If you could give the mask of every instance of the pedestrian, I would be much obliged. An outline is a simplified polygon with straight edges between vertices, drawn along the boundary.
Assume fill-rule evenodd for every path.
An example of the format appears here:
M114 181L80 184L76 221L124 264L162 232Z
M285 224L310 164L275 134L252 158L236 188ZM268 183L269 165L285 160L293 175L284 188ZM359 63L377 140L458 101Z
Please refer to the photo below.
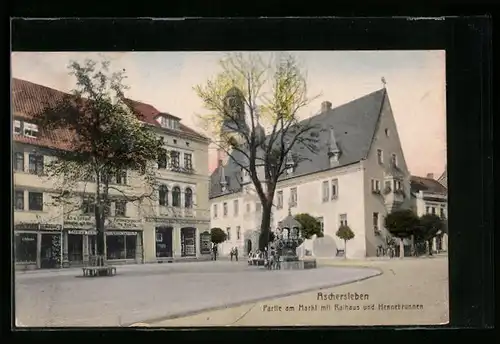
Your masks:
M230 260L233 261L234 251L234 247L232 247L230 251Z
M238 248L236 247L235 246L234 251L235 260L238 261Z
M213 258L215 262L217 260L218 248L216 244L215 244L213 248Z

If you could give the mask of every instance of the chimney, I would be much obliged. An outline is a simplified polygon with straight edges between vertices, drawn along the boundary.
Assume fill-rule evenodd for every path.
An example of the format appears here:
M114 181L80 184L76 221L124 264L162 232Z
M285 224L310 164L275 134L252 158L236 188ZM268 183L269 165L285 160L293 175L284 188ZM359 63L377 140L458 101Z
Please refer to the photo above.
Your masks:
M432 179L434 179L434 174L432 173L427 173L427 178Z
M322 113L332 109L332 103L328 101L325 101L321 103L321 111Z

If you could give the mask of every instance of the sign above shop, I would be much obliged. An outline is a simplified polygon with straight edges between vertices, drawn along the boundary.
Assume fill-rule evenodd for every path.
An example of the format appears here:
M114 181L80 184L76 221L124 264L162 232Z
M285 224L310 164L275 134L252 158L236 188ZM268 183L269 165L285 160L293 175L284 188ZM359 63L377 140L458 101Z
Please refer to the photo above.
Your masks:
M64 227L67 228L74 228L91 227L95 227L95 221L93 217L89 216L67 216L64 220Z
M134 231L106 231L105 233L106 235L110 235L123 236L123 235L128 236L136 236L138 233Z
M141 228L141 222L140 220L130 219L110 219L107 224L107 228L112 229L137 229Z
M97 235L97 231L95 230L70 230L69 229L68 234L79 235Z
M14 229L17 230L41 230L60 231L63 227L59 224L54 224L34 223L25 223L21 222L14 225Z

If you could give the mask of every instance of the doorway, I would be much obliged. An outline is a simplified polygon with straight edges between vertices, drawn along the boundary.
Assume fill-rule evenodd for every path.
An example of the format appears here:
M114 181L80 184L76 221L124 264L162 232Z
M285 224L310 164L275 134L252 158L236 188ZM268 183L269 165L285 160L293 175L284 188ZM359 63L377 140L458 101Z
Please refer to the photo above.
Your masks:
M252 251L252 243L250 239L247 239L246 244L247 242L247 255L251 253L250 252Z
M45 234L41 234L41 249L40 253L41 257L41 263L40 267L43 269L58 268L60 263L61 247L61 236L59 233L55 234L49 233Z
M158 227L155 229L156 239L156 258L171 258L173 255L172 239L173 229L172 227Z
M70 265L79 265L83 263L83 235L79 234L68 234L68 258Z
M184 257L189 257L196 256L196 229L194 228L182 228L181 231L181 256Z

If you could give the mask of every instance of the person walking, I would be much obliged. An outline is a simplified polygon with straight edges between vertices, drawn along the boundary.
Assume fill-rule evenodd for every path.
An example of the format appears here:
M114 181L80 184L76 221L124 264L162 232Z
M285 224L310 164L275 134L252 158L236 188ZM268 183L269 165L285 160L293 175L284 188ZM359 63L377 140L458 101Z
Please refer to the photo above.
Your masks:
M238 248L236 247L234 247L234 252L235 260L238 261Z
M230 260L233 261L234 251L234 247L232 247L230 251Z
M217 259L218 249L217 244L214 244L213 249L213 260L216 261Z

